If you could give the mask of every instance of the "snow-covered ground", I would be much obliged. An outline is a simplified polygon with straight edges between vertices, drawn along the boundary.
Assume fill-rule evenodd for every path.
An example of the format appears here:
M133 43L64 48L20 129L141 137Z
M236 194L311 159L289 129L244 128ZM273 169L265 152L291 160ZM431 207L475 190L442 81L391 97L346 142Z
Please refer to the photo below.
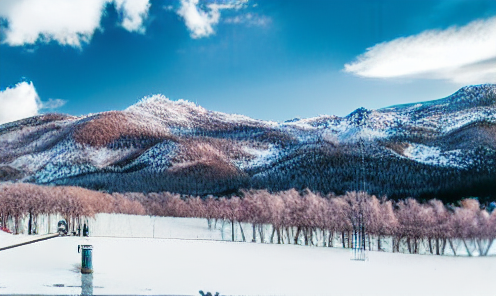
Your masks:
M421 163L442 166L450 166L462 168L473 164L473 160L467 161L462 158L464 154L460 149L449 151L444 151L443 153L439 147L428 146L414 143L410 143L403 153L405 157L416 161Z
M93 255L94 273L91 277L94 294L156 294L199 295L198 290L219 292L223 295L441 295L496 295L496 289L493 283L496 272L496 256L480 257L463 257L403 254L384 252L367 252L367 261L352 261L349 249L254 243L228 242L214 239L230 238L230 229L227 222L223 228L220 220L215 228L209 231L205 219L159 218L143 216L103 215L89 225L93 235L113 233L122 236L132 234L146 236L151 238L59 237L11 249L0 251L0 294L20 293L27 294L81 294L82 279L88 280L88 276L82 276L77 269L80 259L77 249L78 244L90 244L94 246ZM13 235L1 233L0 240ZM165 238L158 239L153 237L180 237L179 239ZM123 225L126 218L133 223Z
M242 169L253 168L268 164L276 160L280 152L278 148L274 147L271 143L267 149L257 149L249 147L243 147L243 150L249 154L255 157L248 161L237 161L236 163L238 167Z
M42 294L81 294L81 275L76 268L81 259L77 251L77 244L93 244L93 261L94 273L92 277L94 294L157 294L198 295L199 290L214 292L218 291L223 295L423 295L495 295L493 277L496 272L496 257L470 258L412 255L375 252L369 252L367 262L351 261L349 250L329 248L311 248L302 246L171 239L99 238L60 237L0 252L0 294L17 293Z
M15 245L20 244L31 241L46 237L51 235L44 234L32 235L26 235L22 234L18 235L14 235L7 233L3 231L0 231L0 249L5 247L9 247Z

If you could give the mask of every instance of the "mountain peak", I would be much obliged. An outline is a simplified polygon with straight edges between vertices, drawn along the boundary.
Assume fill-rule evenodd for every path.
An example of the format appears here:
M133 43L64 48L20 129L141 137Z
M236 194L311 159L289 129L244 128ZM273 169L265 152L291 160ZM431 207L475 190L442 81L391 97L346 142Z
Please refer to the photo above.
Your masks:
M451 104L457 104L477 106L488 106L496 104L496 84L483 84L481 85L465 86L460 89L452 95L446 98Z
M359 126L363 125L371 112L371 111L363 107L359 107L361 108L358 108L352 112L347 116L346 117L353 123L357 126Z
M180 99L176 101L170 99L161 94L155 94L157 95L148 96L143 98L133 105L127 108L126 111L145 110L151 110L156 109L167 110L177 112L185 111L189 112L194 111L202 112L206 112L206 109L194 103L187 100Z

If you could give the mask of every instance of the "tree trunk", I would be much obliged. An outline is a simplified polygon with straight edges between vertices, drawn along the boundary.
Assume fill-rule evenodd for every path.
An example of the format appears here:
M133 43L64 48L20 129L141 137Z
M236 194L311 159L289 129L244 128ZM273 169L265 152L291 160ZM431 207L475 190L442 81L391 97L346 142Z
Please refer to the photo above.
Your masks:
M255 223L252 223L252 236L253 234L252 242L254 242L255 244L256 240L256 227Z
M440 249L439 242L439 238L436 238L436 255L440 255Z
M272 226L273 231L272 232L270 240L271 245L273 242L273 241L275 234L276 230L274 226Z
M28 228L28 235L31 235L32 233L32 227L33 219L32 214L33 213L29 212Z
M232 241L236 240L235 239L234 230L234 220L231 220L232 235Z
M308 228L306 227L303 228L303 234L306 247L307 246L309 245L308 234Z
M19 219L20 221L19 217L15 216L13 220L14 220L14 232L15 234L19 234L19 221L20 223Z
M259 224L259 231L261 242L262 243L266 242L265 241L264 236L263 224Z
M469 256L472 256L472 254L467 244L465 239L462 239L462 240L464 244L466 249Z
M328 246L326 244L326 234L324 229L322 229L323 246L324 247Z
M377 242L378 251L381 251L381 237L382 236L378 235ZM393 253L394 251L394 243L393 245Z
M278 242L276 243L281 244L281 240L283 244L284 241L282 240L281 239L281 232L280 227L277 227L276 229L278 238Z
M487 256L490 249L494 241L494 239L490 238L492 239L489 239L488 245L485 251L483 256Z
M334 233L333 231L329 231L328 242L328 247L333 247L333 239Z
M474 244L475 246L474 251L477 251L478 250L480 256L481 250L481 240L479 239L474 239Z
M407 242L408 250L410 254L412 253L411 242L410 241L410 237L407 237Z
M357 237L357 232L354 230L353 230L349 232L349 241L348 248L352 248L351 249L355 248L356 241Z
M345 248L346 248L345 245L345 233L343 232L341 232L342 236L342 247Z
M446 246L446 238L443 238L442 243L441 254L444 255Z
M35 234L39 234L38 225L40 215L39 214L35 216L34 219L34 232Z
M297 229L294 239L294 243L295 245L298 244L299 235L301 230L300 226L299 228L298 226Z
M455 256L456 256L456 248L454 247L452 239L447 240L449 241L450 246L452 249ZM437 239L437 255L439 255L439 250L438 245L439 247L439 242Z
M81 217L78 217L77 220L77 235L81 237L82 237L81 224L81 219L82 221Z
M241 223L242 222L238 222L238 224L239 224L242 237L243 242L245 242L246 241L243 229Z

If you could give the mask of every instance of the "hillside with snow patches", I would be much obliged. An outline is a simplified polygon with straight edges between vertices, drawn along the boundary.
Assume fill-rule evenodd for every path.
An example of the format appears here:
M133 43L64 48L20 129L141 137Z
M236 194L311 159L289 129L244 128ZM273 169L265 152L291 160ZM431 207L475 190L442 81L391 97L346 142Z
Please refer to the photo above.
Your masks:
M123 111L112 111L78 117L58 114L47 114L0 125L0 181L14 181L56 185L76 185L96 190L153 192L168 191L194 195L225 195L249 188L266 188L270 190L302 189L307 188L325 193L334 192L338 194L352 190L365 190L373 194L386 195L392 198L414 197L419 198L439 198L445 201L455 201L464 195L495 199L496 190L496 85L467 86L448 97L433 101L394 106L376 110L358 109L344 117L326 115L313 118L290 120L282 123L257 120L245 116L211 111L186 101L172 101L160 95L145 98Z

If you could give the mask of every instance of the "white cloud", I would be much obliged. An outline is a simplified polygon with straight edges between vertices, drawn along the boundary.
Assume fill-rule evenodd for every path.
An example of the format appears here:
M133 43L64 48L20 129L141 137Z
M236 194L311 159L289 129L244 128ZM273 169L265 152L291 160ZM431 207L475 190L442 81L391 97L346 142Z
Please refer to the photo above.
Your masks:
M32 83L22 82L12 88L8 88L4 91L0 91L0 124L9 122L32 116L37 115L39 110L43 106Z
M143 25L143 20L148 17L148 12L150 5L149 0L115 0L116 9L123 12L123 18L122 25L126 30L131 31L136 31L144 34L145 29Z
M80 47L82 43L86 43L90 41L95 30L99 28L102 15L107 3L115 3L117 11L123 16L122 25L128 31L144 32L142 25L143 19L147 17L150 4L147 0L1 0L0 5L0 18L7 19L7 25L2 28L5 38L3 42L13 46L21 46L27 44L33 44L39 40L45 42L53 40L62 45Z
M430 30L414 35L378 44L370 48L363 54L357 57L356 61L345 65L345 71L364 77L384 78L407 77L435 79L444 79L459 84L492 83L496 82L496 16L485 20L478 20L461 27L451 27L445 30Z
M250 13L246 13L246 14L234 16L235 17L230 17L225 19L224 22L230 24L245 24L251 26L266 26L272 22L272 19L266 16L262 16L255 14Z
M224 9L241 9L247 1L231 1L224 4L213 3L206 5L206 11L199 4L199 0L181 0L181 6L177 12L185 21L185 23L190 32L192 38L198 38L210 36L215 33L213 26L218 23L221 15L220 11Z
M21 82L10 88L0 91L0 124L2 124L37 115L41 109L51 109L58 108L64 105L66 101L59 99L50 99L46 102L42 102L39 97L32 82Z

